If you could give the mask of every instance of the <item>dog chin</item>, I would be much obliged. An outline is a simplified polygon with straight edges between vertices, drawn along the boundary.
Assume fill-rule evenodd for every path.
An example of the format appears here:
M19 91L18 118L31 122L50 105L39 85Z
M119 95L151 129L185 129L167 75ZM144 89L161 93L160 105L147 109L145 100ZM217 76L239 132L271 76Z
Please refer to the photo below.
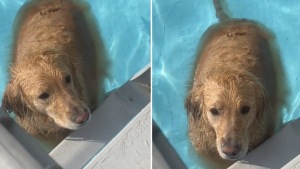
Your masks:
M220 155L222 159L227 160L236 161L245 156L245 154L242 154L242 153L236 156L232 157L228 156L221 152L219 152L219 156Z

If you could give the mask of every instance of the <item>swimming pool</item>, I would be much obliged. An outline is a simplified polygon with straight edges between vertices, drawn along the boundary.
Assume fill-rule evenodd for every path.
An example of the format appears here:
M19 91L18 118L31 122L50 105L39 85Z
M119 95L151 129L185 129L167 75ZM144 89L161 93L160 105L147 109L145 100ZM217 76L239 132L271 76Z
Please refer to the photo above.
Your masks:
M90 0L86 0L90 6L93 13L98 23L97 23L100 30L102 39L110 62L109 74L109 78L105 80L105 91L107 92L119 87L132 77L136 73L145 66L150 63L150 0L141 0L137 1L131 0L96 0L98 1ZM9 79L9 74L8 69L11 46L12 28L13 22L16 15L21 6L27 1L25 0L0 0L0 52L0 100L2 98L6 85Z
M199 40L205 30L211 25L217 22L213 5L212 0L171 0L167 1L157 0L153 0L153 56L152 61L153 73L152 77L153 89L153 118L161 129L187 166L189 168L200 168L204 162L199 159L191 147L188 135L188 122L186 112L184 108L184 103L188 90L188 82L192 75L192 64L196 57L196 52ZM290 92L287 98L288 106L282 109L284 122L286 122L299 117L300 95L300 39L299 41L300 33L298 30L300 23L298 16L300 16L300 1L292 0L287 1L273 0L257 0L247 1L231 0L227 2L230 15L235 18L244 18L256 20L262 23L269 29L275 33L277 42L280 49L281 58L288 86Z

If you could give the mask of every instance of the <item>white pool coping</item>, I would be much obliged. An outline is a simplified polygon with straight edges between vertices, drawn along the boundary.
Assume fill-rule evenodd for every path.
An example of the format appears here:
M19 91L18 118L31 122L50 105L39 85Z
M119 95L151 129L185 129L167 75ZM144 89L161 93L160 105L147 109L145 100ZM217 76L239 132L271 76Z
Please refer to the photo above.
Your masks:
M135 168L140 169L147 169L151 168L151 142L150 138L151 126L151 107L149 103L140 113L136 115L126 127L110 142L84 167L89 169L96 168L119 169L131 169Z

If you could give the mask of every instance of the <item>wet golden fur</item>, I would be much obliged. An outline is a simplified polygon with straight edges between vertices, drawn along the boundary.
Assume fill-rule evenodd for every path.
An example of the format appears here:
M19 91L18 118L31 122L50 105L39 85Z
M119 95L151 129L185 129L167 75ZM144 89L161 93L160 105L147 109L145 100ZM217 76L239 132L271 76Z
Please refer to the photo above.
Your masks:
M41 0L37 1L31 1L23 6L16 17L15 25L16 29L14 37L13 62L10 68L11 75L11 79L6 88L2 102L2 107L9 112L14 112L17 116L19 122L28 132L34 135L68 135L69 129L74 130L81 127L73 123L74 117L85 111L90 112L90 108L96 108L98 95L98 84L97 55L99 54L96 47L101 47L96 44L92 34L94 30L89 26L85 17L85 6L66 0ZM44 93L50 94L48 99L41 99L40 96ZM66 79L69 74L71 78L71 82L67 83Z
M193 83L186 100L185 107L189 115L189 133L192 144L199 153L214 159L229 159L221 152L222 142L226 139L240 144L241 150L239 154L235 159L242 157L250 150L256 147L269 137L273 133L277 116L275 109L276 99L276 79L275 72L272 60L273 53L270 41L273 37L263 26L253 21L247 20L236 20L228 20L210 27L205 33L202 38ZM249 112L244 114L240 112L243 106L251 107ZM220 113L214 117L211 111L214 107Z

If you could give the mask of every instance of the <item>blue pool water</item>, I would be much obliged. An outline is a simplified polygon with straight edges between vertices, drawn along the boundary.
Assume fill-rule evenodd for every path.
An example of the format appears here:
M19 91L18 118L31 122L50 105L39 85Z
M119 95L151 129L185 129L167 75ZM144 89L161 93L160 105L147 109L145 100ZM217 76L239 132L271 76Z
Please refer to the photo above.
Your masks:
M153 118L156 122L185 163L188 168L201 168L203 162L197 158L196 153L192 150L188 135L188 122L186 112L184 108L184 103L188 90L188 82L192 74L192 64L196 57L196 51L199 40L205 30L211 25L217 22L213 5L212 0L170 0L166 1L160 0L153 0L153 56L152 60L153 72ZM300 95L300 33L299 29L300 25L300 1L294 0L289 0L285 1L279 0L251 0L246 1L236 0L228 0L227 5L231 16L235 18L245 18L259 21L276 34L277 43L280 48L281 59L290 93L287 98L288 105L282 109L284 122L286 122L299 117Z
M99 28L101 32L102 39L111 64L110 66L109 73L110 78L105 80L105 91L108 92L122 85L143 67L150 63L150 0L141 0L137 1L133 0L85 0L90 4L92 12L95 16ZM20 8L27 0L0 0L0 79L0 100L2 98L6 85L9 79L9 74L8 69L11 46L12 26L15 16Z

